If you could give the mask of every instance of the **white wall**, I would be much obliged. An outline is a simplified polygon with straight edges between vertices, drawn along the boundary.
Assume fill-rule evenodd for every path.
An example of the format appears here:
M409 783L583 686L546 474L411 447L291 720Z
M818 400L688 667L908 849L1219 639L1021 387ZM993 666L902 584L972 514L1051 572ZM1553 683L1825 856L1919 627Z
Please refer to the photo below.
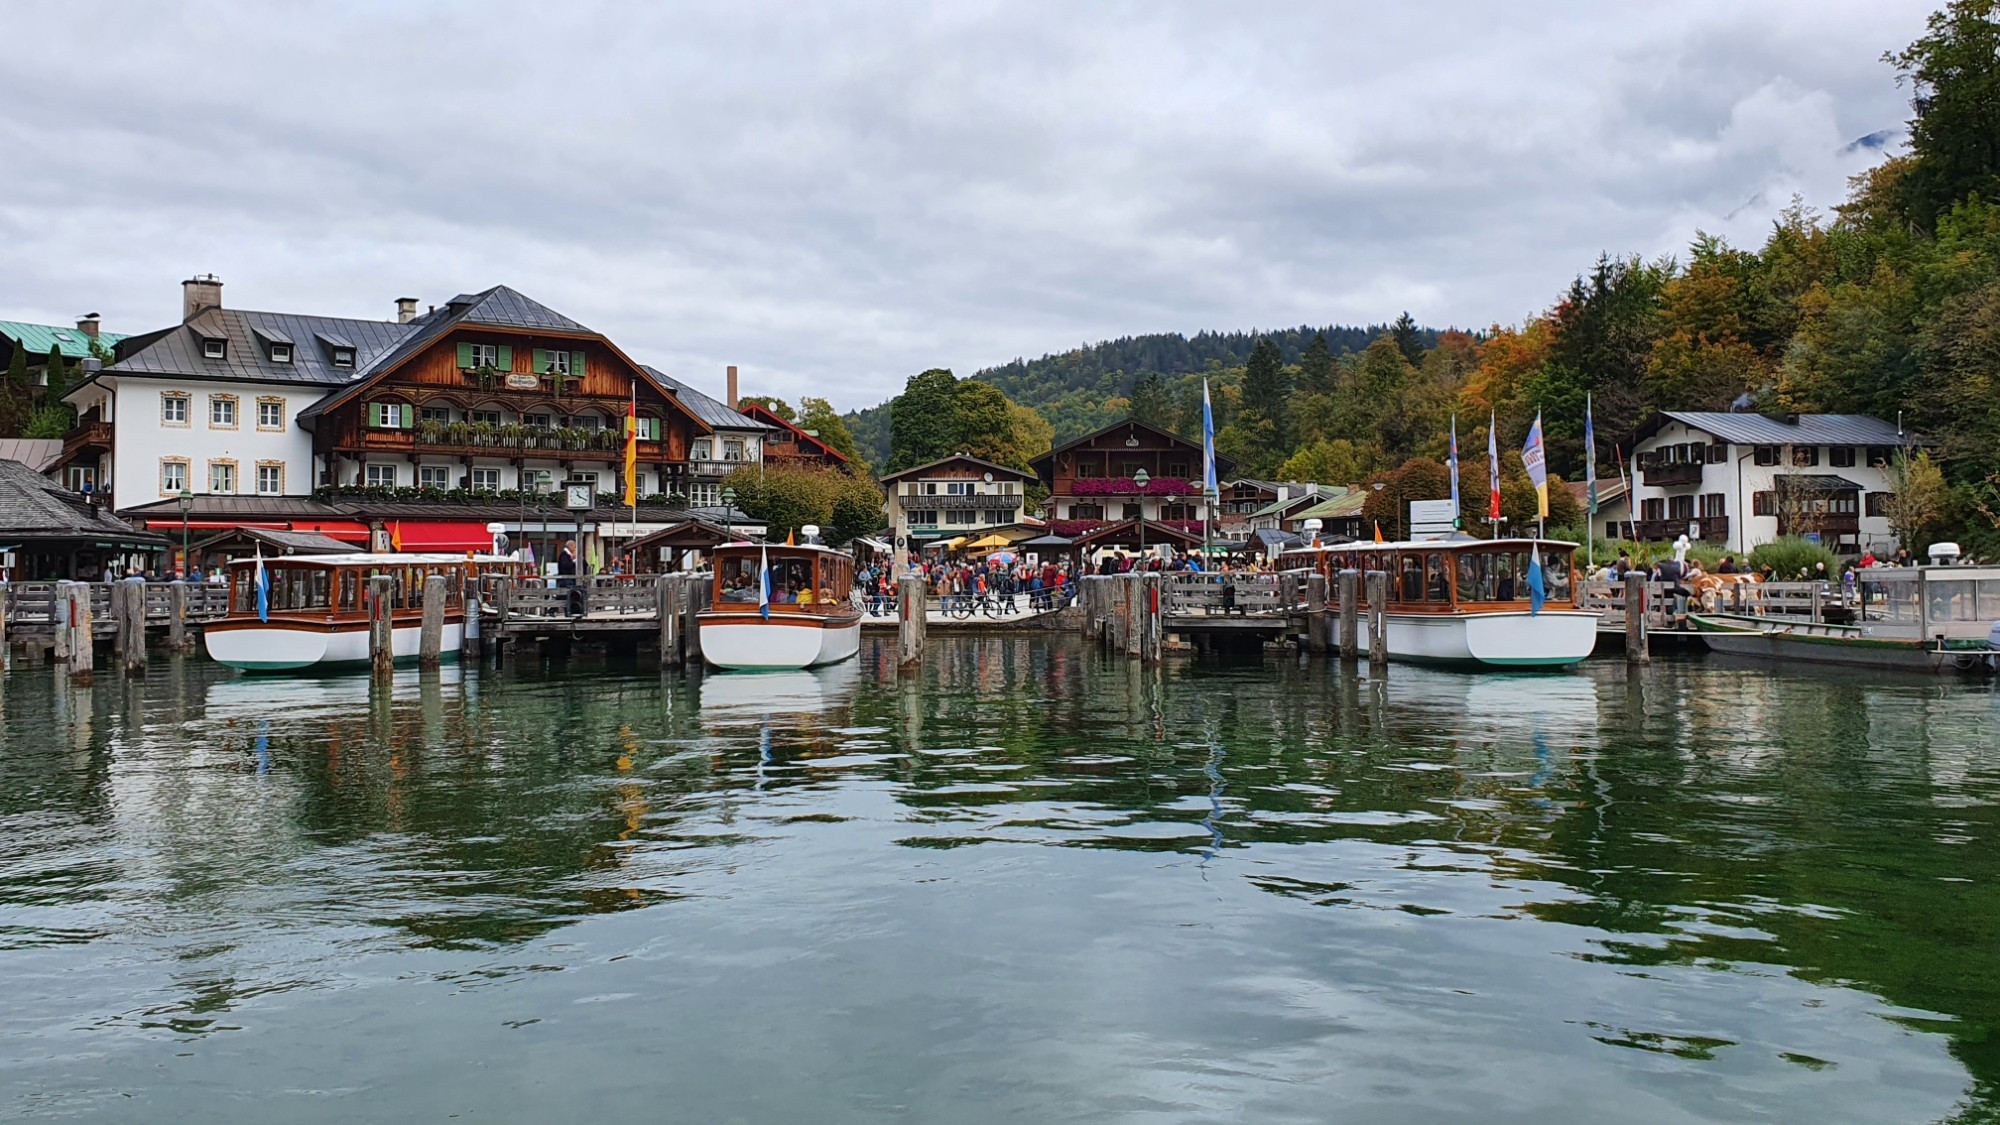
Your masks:
M196 495L210 494L209 462L227 459L236 463L235 495L257 495L256 468L259 462L277 462L283 466L282 495L308 495L315 486L311 437L297 425L296 415L323 395L324 388L286 384L231 383L139 378L121 374L104 397L77 399L80 411L109 398L114 447L110 477L114 505L122 509L169 498L161 489L161 462L169 457L187 460L189 487ZM210 398L216 394L236 397L237 421L232 429L210 424ZM161 395L176 392L187 395L189 405L186 425L163 424ZM256 405L261 397L282 401L282 425L275 431L259 430Z

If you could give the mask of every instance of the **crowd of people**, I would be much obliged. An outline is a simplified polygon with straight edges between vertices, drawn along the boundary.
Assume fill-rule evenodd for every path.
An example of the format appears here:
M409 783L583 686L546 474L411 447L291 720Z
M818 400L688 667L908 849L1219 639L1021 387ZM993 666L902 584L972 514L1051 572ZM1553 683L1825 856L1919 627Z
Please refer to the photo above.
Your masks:
M1206 567L1193 555L1181 554L1171 557L1111 550L1081 564L1051 559L1028 563L1010 555L960 559L910 554L905 561L908 573L923 577L930 592L947 612L971 598L978 604L993 604L1000 613L1016 611L1018 597L1025 595L1029 610L1060 609L1074 601L1076 579L1087 574L1112 575L1137 571L1160 572L1261 572L1266 569L1255 559L1218 559ZM873 614L892 613L896 597L895 566L888 560L864 564L857 574L857 585Z

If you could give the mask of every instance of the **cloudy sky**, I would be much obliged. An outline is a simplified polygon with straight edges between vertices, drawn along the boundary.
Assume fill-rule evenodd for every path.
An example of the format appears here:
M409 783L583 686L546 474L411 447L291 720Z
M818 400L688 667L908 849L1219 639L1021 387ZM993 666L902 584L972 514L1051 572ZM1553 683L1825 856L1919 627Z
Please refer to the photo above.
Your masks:
M876 403L923 367L975 368L1123 334L1387 320L1403 310L1434 326L1514 323L1543 307L1600 252L1675 253L1699 227L1754 244L1794 192L1825 208L1878 153L1853 141L1903 124L1909 108L1879 55L1918 36L1932 0L1687 0L1641 3L930 3L510 4L483 2L176 3L3 0L0 29L13 44L0 93L0 318L60 322L97 309L113 331L144 331L179 319L179 279L212 270L234 306L387 319L402 294L428 302L505 282L608 334L630 353L714 391L726 362L743 368L747 392L826 395L842 408Z

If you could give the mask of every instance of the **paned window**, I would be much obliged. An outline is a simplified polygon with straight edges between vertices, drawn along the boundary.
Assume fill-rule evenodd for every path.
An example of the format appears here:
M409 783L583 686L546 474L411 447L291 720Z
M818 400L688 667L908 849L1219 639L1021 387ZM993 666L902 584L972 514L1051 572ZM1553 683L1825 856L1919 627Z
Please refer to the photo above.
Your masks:
M702 507L711 507L719 505L719 485L711 483L693 484L688 486L687 493L690 505Z
M476 491L497 492L500 486L500 471L496 468L473 468L471 472L471 488Z
M355 351L350 348L333 348L331 356L333 366L339 368L352 368L355 364Z
M1792 467L1816 467L1819 463L1819 451L1817 446L1795 446L1792 451Z
M236 463L227 461L210 461L209 466L209 492L219 494L234 494L236 490Z
M377 402L369 404L369 423L372 428L405 429L410 428L413 412L410 404Z
M712 442L707 439L698 439L691 443L690 460L713 460L713 449Z
M210 427L215 428L233 428L237 426L237 411L238 401L236 397L231 395L211 395L209 399L210 417Z
M419 409L419 417L422 422L450 423L450 410L446 407L438 407L426 406Z
M177 494L187 489L189 482L189 463L184 460L163 460L161 464L161 493L170 495Z
M161 421L163 425L187 426L189 418L190 396L179 393L162 393L161 398Z
M203 339L203 354L206 359L226 359L226 340L221 338L207 337Z
M293 349L291 343L271 342L270 347L270 357L272 362L289 364L293 362Z
M468 413L468 420L475 424L486 424L497 426L501 424L501 412L494 410L476 410Z
M1828 450L1828 463L1830 467L1841 468L1855 467L1856 457L1855 447L1849 446L1831 446Z
M1780 463L1780 447L1772 445L1760 445L1755 448L1754 457L1754 465L1766 467L1775 466Z
M260 398L257 402L257 425L260 430L282 430L284 426L284 400L277 398Z
M451 471L450 467L432 466L421 466L418 471L420 487L444 490L451 487Z
M474 343L469 345L470 367L476 368L483 367L498 367L498 346L490 343Z
M284 484L284 472L282 463L266 463L256 465L256 489L259 495L282 495Z
M364 470L364 483L371 487L393 487L397 484L396 467L392 464L367 464Z

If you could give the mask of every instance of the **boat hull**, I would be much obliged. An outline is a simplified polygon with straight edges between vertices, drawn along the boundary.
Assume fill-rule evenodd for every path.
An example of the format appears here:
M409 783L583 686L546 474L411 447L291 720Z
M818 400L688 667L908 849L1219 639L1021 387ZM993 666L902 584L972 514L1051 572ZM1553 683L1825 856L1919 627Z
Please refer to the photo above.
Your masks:
M1386 648L1391 660L1512 668L1560 667L1578 663L1590 654L1596 644L1598 615L1571 610L1547 610L1535 615L1524 610L1487 613L1414 614L1385 614ZM1364 648L1373 643L1365 614L1359 622L1360 642Z
M718 668L735 670L794 669L820 666L848 659L857 654L860 640L860 614L850 613L823 617L800 614L773 614L769 620L754 612L709 612L698 615L698 639L703 659Z
M243 671L266 672L332 669L370 665L369 636L366 624L319 625L302 623L217 623L204 632L204 644L212 660ZM421 639L421 624L399 625L392 629L392 652L397 662L416 661ZM449 621L443 627L440 650L441 659L456 659L462 645L463 622Z
M1990 669L1991 661L1975 650L1954 649L1941 652L1923 642L1866 636L1859 629L1766 622L1741 622L1725 618L1696 614L1689 619L1710 651L1723 654L1786 663L1820 664L1920 672L1959 670L1978 671Z

